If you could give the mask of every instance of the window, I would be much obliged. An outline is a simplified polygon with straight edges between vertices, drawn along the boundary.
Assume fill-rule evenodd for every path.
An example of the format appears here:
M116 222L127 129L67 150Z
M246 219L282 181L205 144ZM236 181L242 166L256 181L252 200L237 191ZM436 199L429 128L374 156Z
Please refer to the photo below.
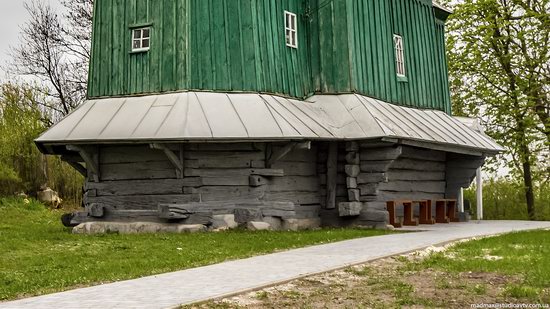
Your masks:
M285 28L286 46L293 48L298 48L297 33L297 19L296 14L286 11L285 12Z
M398 77L405 77L406 75L405 65L404 48L403 39L402 37L398 35L394 35L395 54L396 68L396 72Z
M133 29L132 32L133 33L132 38L132 52L136 52L147 51L150 49L150 27L144 27L146 28L141 28Z

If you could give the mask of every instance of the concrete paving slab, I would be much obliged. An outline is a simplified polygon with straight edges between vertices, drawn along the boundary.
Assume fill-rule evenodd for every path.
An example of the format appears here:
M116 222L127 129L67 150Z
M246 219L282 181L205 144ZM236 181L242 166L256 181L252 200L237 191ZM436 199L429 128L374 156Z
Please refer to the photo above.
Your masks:
M550 222L504 221L473 221L475 222L404 228L417 233L395 234L357 239L260 256L154 276L79 289L9 302L0 303L0 309L39 308L44 309L71 308L156 308L163 309L230 295L261 288L309 275L325 272L389 256L422 249L430 246L472 237L485 236L516 231L536 229L550 229Z

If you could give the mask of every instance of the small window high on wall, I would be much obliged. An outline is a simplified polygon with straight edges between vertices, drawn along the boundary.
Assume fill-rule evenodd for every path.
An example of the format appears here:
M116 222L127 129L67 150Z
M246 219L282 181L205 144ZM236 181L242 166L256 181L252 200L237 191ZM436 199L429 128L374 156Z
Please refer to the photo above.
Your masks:
M298 48L297 31L297 19L296 14L286 11L285 12L285 27L286 45L289 47L294 48Z
M405 77L406 75L404 49L404 45L402 36L398 35L394 35L395 56L396 68L396 72L398 77Z
M141 52L148 51L150 48L150 40L151 28L149 27L146 27L142 28L138 28L132 29L132 52Z

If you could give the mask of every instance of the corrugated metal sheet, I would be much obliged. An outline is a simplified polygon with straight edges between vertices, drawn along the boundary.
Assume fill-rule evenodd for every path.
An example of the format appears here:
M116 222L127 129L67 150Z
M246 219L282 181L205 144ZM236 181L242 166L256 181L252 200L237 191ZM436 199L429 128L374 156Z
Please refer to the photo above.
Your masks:
M152 142L185 141L227 141L250 140L265 141L288 140L350 140L390 138L463 148L492 153L502 151L501 147L485 135L469 127L459 120L439 111L413 109L394 105L356 94L334 95L318 95L303 101L262 94L213 93L205 92L186 92L179 93L139 97L113 98L87 101L71 114L36 140L39 145L81 143Z

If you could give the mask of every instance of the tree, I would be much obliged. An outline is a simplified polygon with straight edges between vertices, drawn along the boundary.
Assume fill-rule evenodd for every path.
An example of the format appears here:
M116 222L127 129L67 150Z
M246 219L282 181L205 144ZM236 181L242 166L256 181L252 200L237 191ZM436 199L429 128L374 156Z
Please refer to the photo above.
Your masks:
M550 146L550 97L549 93L550 55L548 40L550 35L550 0L466 0L453 6L454 13L449 20L447 45L452 96L454 104L454 113L480 117L484 120L488 128L488 133L508 149L506 156L512 171L523 178L524 192L530 219L535 219L534 187L536 183L548 178L550 169L548 157Z
M92 20L93 0L62 0L67 12L61 18L49 4L38 0L32 0L25 3L25 7L31 17L30 21L22 26L19 46L12 49L12 62L9 69L17 74L36 78L43 85L36 90L43 90L47 100L39 103L44 109L54 112L54 121L66 115L81 103L86 97L88 66L90 55Z
M41 112L38 105L39 97L30 87L22 87L11 84L0 85L0 184L0 194L12 194L16 191L27 190L36 191L45 181L46 176L43 172L41 156L33 141L44 129Z

